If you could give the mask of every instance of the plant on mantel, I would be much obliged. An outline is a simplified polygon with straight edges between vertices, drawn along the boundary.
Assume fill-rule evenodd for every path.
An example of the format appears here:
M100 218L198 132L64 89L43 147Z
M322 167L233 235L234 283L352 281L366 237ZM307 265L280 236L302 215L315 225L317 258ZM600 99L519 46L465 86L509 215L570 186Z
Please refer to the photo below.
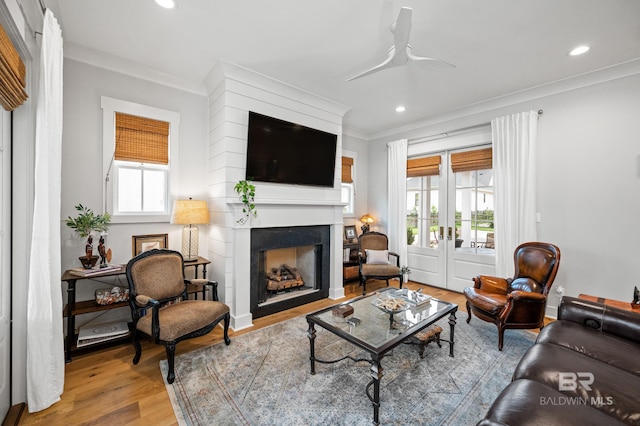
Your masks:
M250 180L240 180L234 187L234 189L239 196L239 198L243 205L243 217L237 220L236 222L242 224L246 223L249 220L250 216L257 217L257 211L254 198L255 196L255 187Z

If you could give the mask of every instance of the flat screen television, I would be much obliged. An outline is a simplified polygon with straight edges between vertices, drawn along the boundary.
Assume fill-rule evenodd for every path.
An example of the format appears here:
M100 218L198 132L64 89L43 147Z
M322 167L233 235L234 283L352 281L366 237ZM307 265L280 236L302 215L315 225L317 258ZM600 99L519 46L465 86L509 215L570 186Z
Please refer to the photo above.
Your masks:
M253 181L326 187L333 187L334 179L337 143L337 135L260 114L250 111L248 123L246 178Z

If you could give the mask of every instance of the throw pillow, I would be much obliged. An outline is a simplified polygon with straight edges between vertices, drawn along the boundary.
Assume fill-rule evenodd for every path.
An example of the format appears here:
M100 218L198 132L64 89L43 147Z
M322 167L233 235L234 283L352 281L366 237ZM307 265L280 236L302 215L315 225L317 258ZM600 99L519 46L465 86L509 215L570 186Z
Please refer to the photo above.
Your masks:
M374 250L366 249L366 264L389 264L389 250Z

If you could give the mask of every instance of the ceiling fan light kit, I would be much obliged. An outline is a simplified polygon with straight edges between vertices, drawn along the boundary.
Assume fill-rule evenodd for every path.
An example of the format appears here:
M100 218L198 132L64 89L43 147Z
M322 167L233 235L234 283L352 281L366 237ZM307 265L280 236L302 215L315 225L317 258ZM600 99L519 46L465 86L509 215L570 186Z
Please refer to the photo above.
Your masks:
M415 61L427 64L430 68L438 70L450 70L456 66L441 59L417 56L412 53L412 48L409 44L409 39L411 28L412 9L408 7L402 7L399 13L397 20L391 24L390 30L394 36L394 45L389 49L388 56L383 62L367 70L349 78L347 81L351 81L374 73L385 69L404 65L410 61Z

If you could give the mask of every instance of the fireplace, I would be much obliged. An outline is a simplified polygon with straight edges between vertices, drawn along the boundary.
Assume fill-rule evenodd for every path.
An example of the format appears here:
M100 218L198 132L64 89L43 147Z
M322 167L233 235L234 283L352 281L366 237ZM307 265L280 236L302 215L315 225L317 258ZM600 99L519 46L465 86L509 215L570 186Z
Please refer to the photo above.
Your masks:
M250 252L250 307L253 318L257 318L328 297L330 284L330 242L331 230L329 225L258 228L251 229Z

